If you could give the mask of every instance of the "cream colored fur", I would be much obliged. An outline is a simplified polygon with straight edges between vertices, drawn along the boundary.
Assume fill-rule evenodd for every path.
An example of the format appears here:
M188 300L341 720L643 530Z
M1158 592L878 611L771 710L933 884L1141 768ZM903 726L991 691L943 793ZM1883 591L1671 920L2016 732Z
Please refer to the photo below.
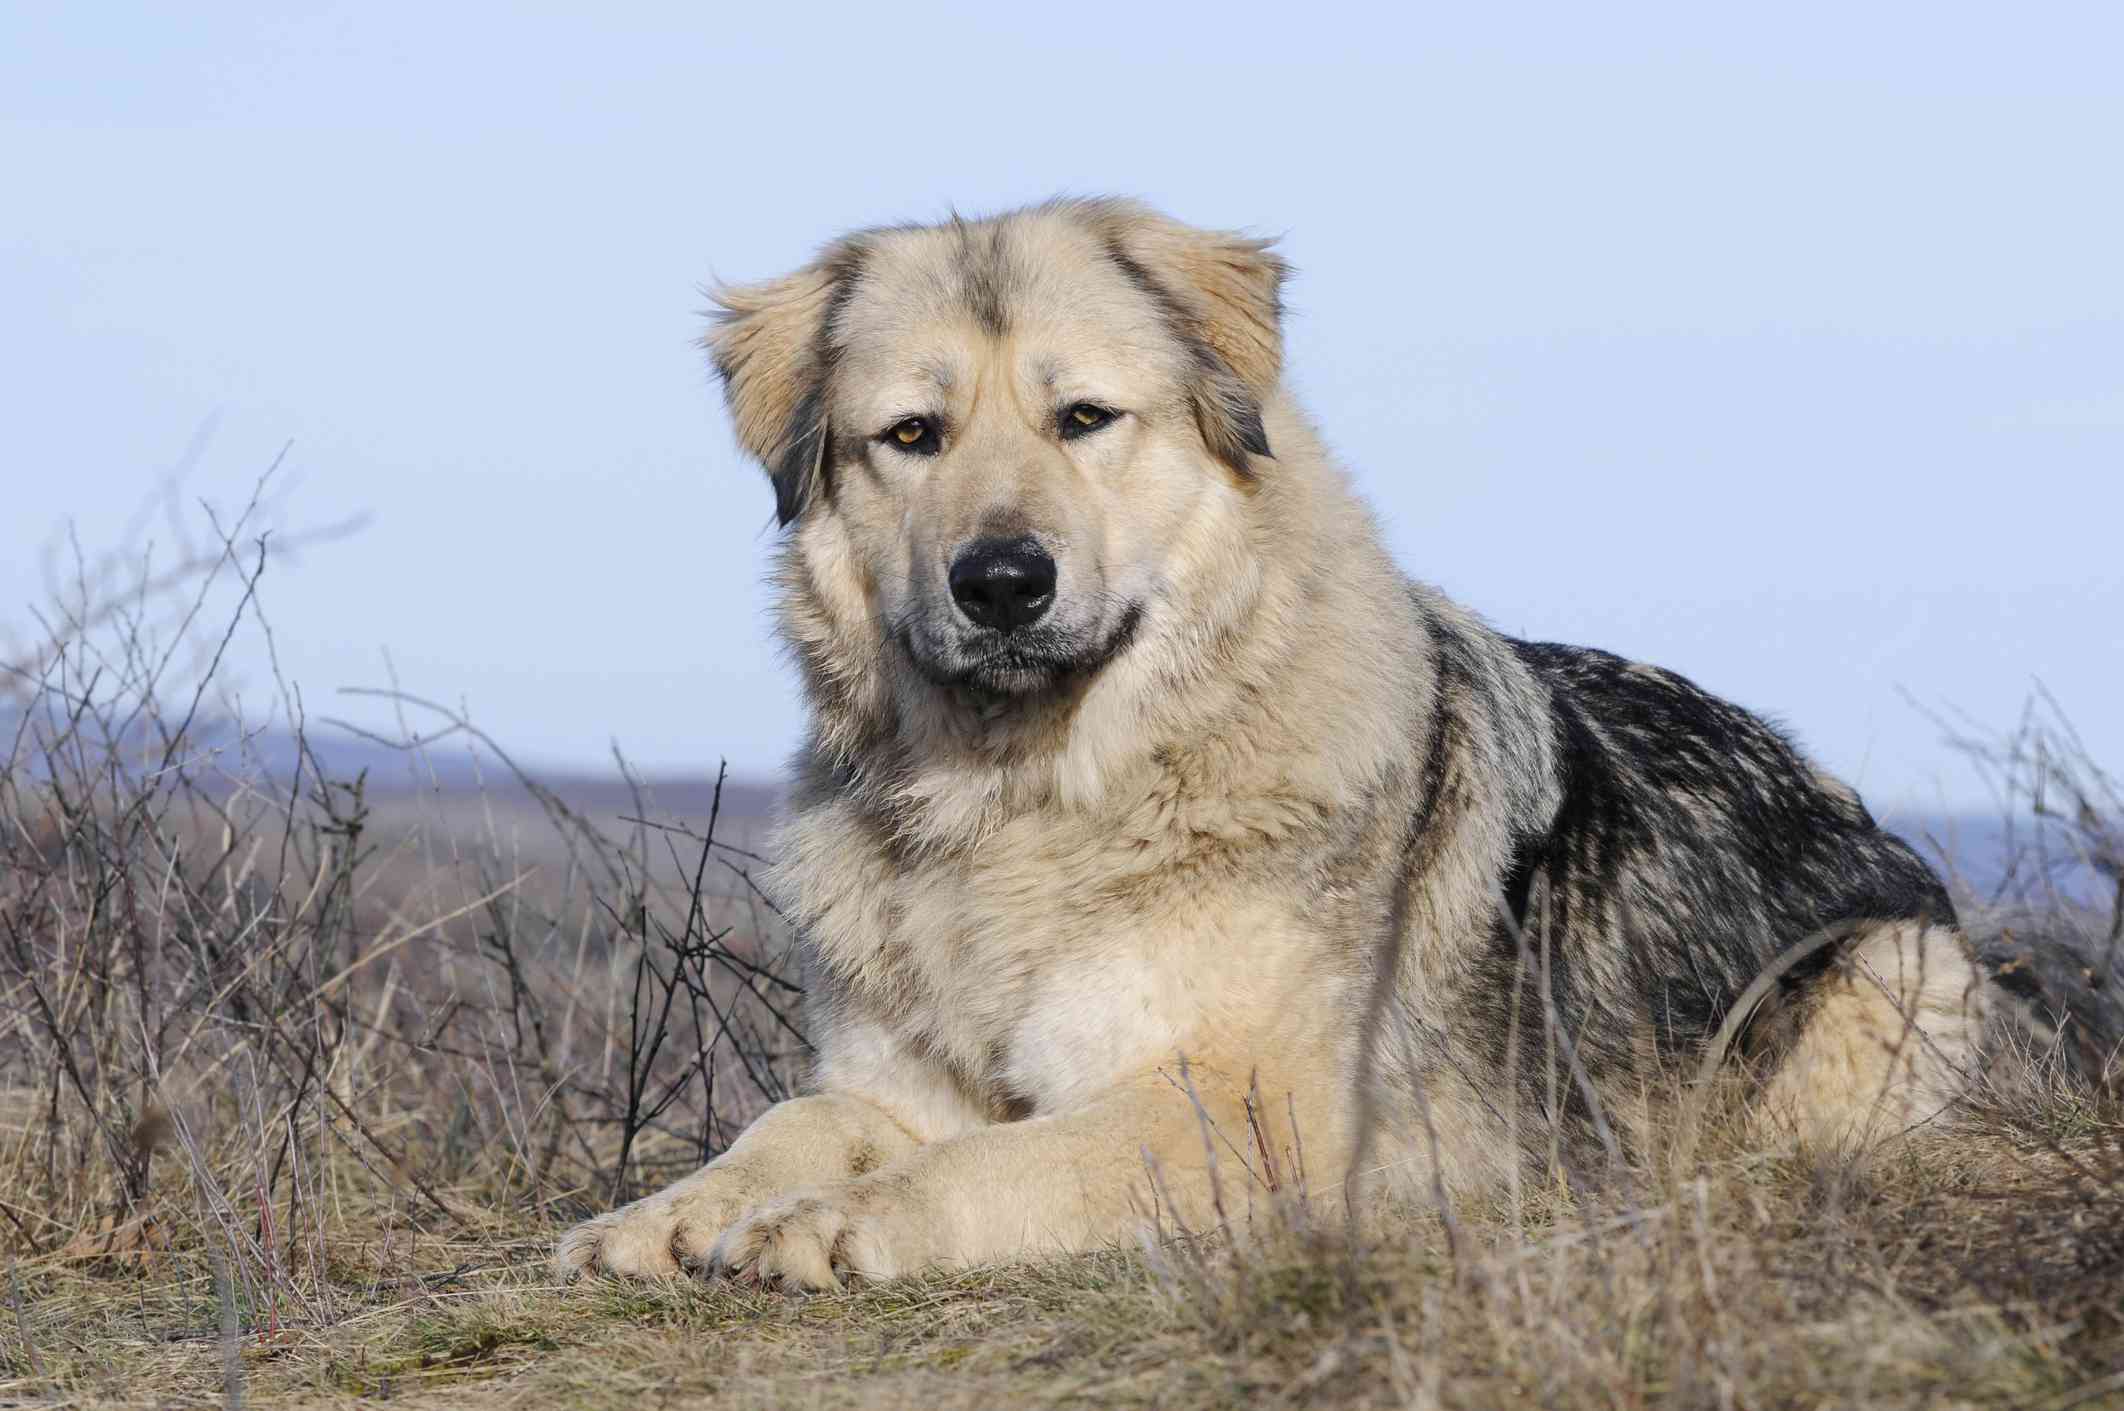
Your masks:
M1062 203L980 224L870 232L839 243L796 276L723 294L727 315L711 338L742 440L780 476L817 473L774 566L782 632L802 670L813 717L770 882L803 936L817 1058L812 1094L772 1109L718 1160L674 1187L574 1229L558 1249L561 1268L656 1276L690 1266L807 1288L1125 1241L1147 1225L1204 1227L1272 1187L1339 1193L1357 1142L1364 1041L1402 825L1370 801L1410 774L1408 710L1431 678L1417 602L1363 507L1280 382L1279 265L1259 241L1190 229L1124 203ZM1086 680L1023 696L938 685L913 667L898 633L945 622L938 581L952 548L988 525L1030 526L1056 545L1067 592L1053 610L1091 638L1131 601L1150 603L1132 646ZM1440 857L1412 906L1412 943L1390 980L1401 1012L1416 1014L1454 978L1457 938L1487 907L1490 801L1468 798L1462 850ZM1445 1079L1429 1089L1427 1136L1403 1109L1374 1159L1477 1183L1511 1160L1483 1093ZM1809 1047L1806 1060L1854 1095L1887 1071L1864 1044L1882 1031L1874 1002L1857 989L1828 1002L1837 1037ZM880 443L896 419L931 412L950 421L945 454L919 461ZM968 272L1001 247L1007 327L984 327ZM1098 436L1058 441L1054 409L1081 400L1126 412ZM1274 460L1233 451L1245 429L1225 413L1252 399ZM806 423L805 385L827 359L829 392ZM1169 295L1162 309L1124 274L1132 264ZM1915 996L1926 1015L1944 992L1929 982Z
M1758 1111L1764 1134L1794 1138L1814 1148L1857 1151L1936 1119L1965 1088L1978 1068L1981 1042L1990 1007L1988 989L1957 932L1900 921L1880 924L1861 940L1817 986L1797 1042L1766 1084Z

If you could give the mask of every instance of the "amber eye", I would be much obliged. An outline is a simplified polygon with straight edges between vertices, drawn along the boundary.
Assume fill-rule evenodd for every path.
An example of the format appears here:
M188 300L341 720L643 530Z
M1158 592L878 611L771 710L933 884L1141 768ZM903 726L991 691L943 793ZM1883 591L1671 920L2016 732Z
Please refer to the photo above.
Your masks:
M1114 412L1091 403L1077 403L1066 409L1060 421L1060 433L1066 440L1098 430L1115 420Z
M890 426L880 438L899 449L912 454L933 455L941 448L935 426L925 418L909 417Z

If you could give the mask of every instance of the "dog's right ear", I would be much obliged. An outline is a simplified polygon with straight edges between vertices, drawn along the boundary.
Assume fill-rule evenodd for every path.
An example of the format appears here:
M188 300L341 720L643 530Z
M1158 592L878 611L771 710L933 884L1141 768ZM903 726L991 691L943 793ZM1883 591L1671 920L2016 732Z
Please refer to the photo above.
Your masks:
M785 527L795 519L819 490L830 437L826 412L827 383L834 359L830 327L858 272L859 250L845 241L792 275L759 284L715 287L711 328L701 341L722 380L726 400L741 446L767 470L775 491L778 522Z

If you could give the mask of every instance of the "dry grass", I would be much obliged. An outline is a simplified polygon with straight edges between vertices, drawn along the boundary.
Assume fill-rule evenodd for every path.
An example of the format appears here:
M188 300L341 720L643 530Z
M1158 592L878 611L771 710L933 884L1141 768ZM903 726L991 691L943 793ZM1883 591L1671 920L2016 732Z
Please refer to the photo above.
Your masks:
M803 1299L712 1285L556 1287L543 1264L553 1225L532 1211L449 1229L405 1199L353 1205L326 1222L327 1264L290 1272L308 1288L331 1288L332 1314L320 1320L239 1302L236 1351L253 1404L574 1405L887 1406L1130 1405L2062 1407L2124 1405L2124 1233L2114 1155L2124 1119L2113 1107L2059 1096L2069 1149L1998 1108L1979 1113L1917 1161L1865 1174L1717 1153L1686 1178L1643 1187L1635 1211L1552 1194L1522 1211L1461 1209L1451 1246L1435 1218L1412 1215L1358 1237L1275 1212L1235 1249L1220 1240L1082 1258L1032 1269L979 1271ZM223 1380L219 1311L200 1240L185 1237L145 1268L27 1259L18 1274L27 1335L8 1339L4 1395L100 1405L220 1404Z
M294 778L260 772L211 690L221 632L186 659L215 575L238 604L223 625L270 636L254 590L264 557L239 519L198 562L165 632L127 604L137 585L82 575L7 680L21 708L0 756L0 1216L11 1262L0 1328L0 1405L161 1406L249 1404L886 1406L1945 1407L2124 1406L2124 1105L2064 1073L2106 1057L2104 1032L2083 1026L2011 1063L1954 1123L1868 1169L1747 1152L1721 1126L1679 1151L1648 1151L1596 1189L1548 1184L1492 1205L1374 1213L1361 1230L1296 1201L1256 1208L1236 1230L1028 1268L965 1272L805 1299L706 1285L553 1284L544 1256L566 1222L686 1170L790 1086L801 1062L784 932L747 879L754 860L714 815L653 824L588 818L533 788L540 837L525 836L506 765L479 825L375 800L368 780L336 778L309 753ZM1999 898L1993 945L2024 944L2032 929L2114 942L2115 913L2055 889ZM2116 836L2095 788L2089 815L2050 813L2080 839ZM2112 953L2033 993L2118 983ZM469 725L430 711L428 748L453 748Z

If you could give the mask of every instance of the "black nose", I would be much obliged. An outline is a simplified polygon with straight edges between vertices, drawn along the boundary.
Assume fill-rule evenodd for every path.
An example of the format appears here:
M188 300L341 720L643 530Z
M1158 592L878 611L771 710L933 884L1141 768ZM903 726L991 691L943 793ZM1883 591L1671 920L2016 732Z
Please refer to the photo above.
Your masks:
M1057 574L1054 560L1032 537L1012 539L980 539L962 549L950 567L949 582L953 598L966 617L978 625L1009 632L1033 623L1045 614L1053 603Z

